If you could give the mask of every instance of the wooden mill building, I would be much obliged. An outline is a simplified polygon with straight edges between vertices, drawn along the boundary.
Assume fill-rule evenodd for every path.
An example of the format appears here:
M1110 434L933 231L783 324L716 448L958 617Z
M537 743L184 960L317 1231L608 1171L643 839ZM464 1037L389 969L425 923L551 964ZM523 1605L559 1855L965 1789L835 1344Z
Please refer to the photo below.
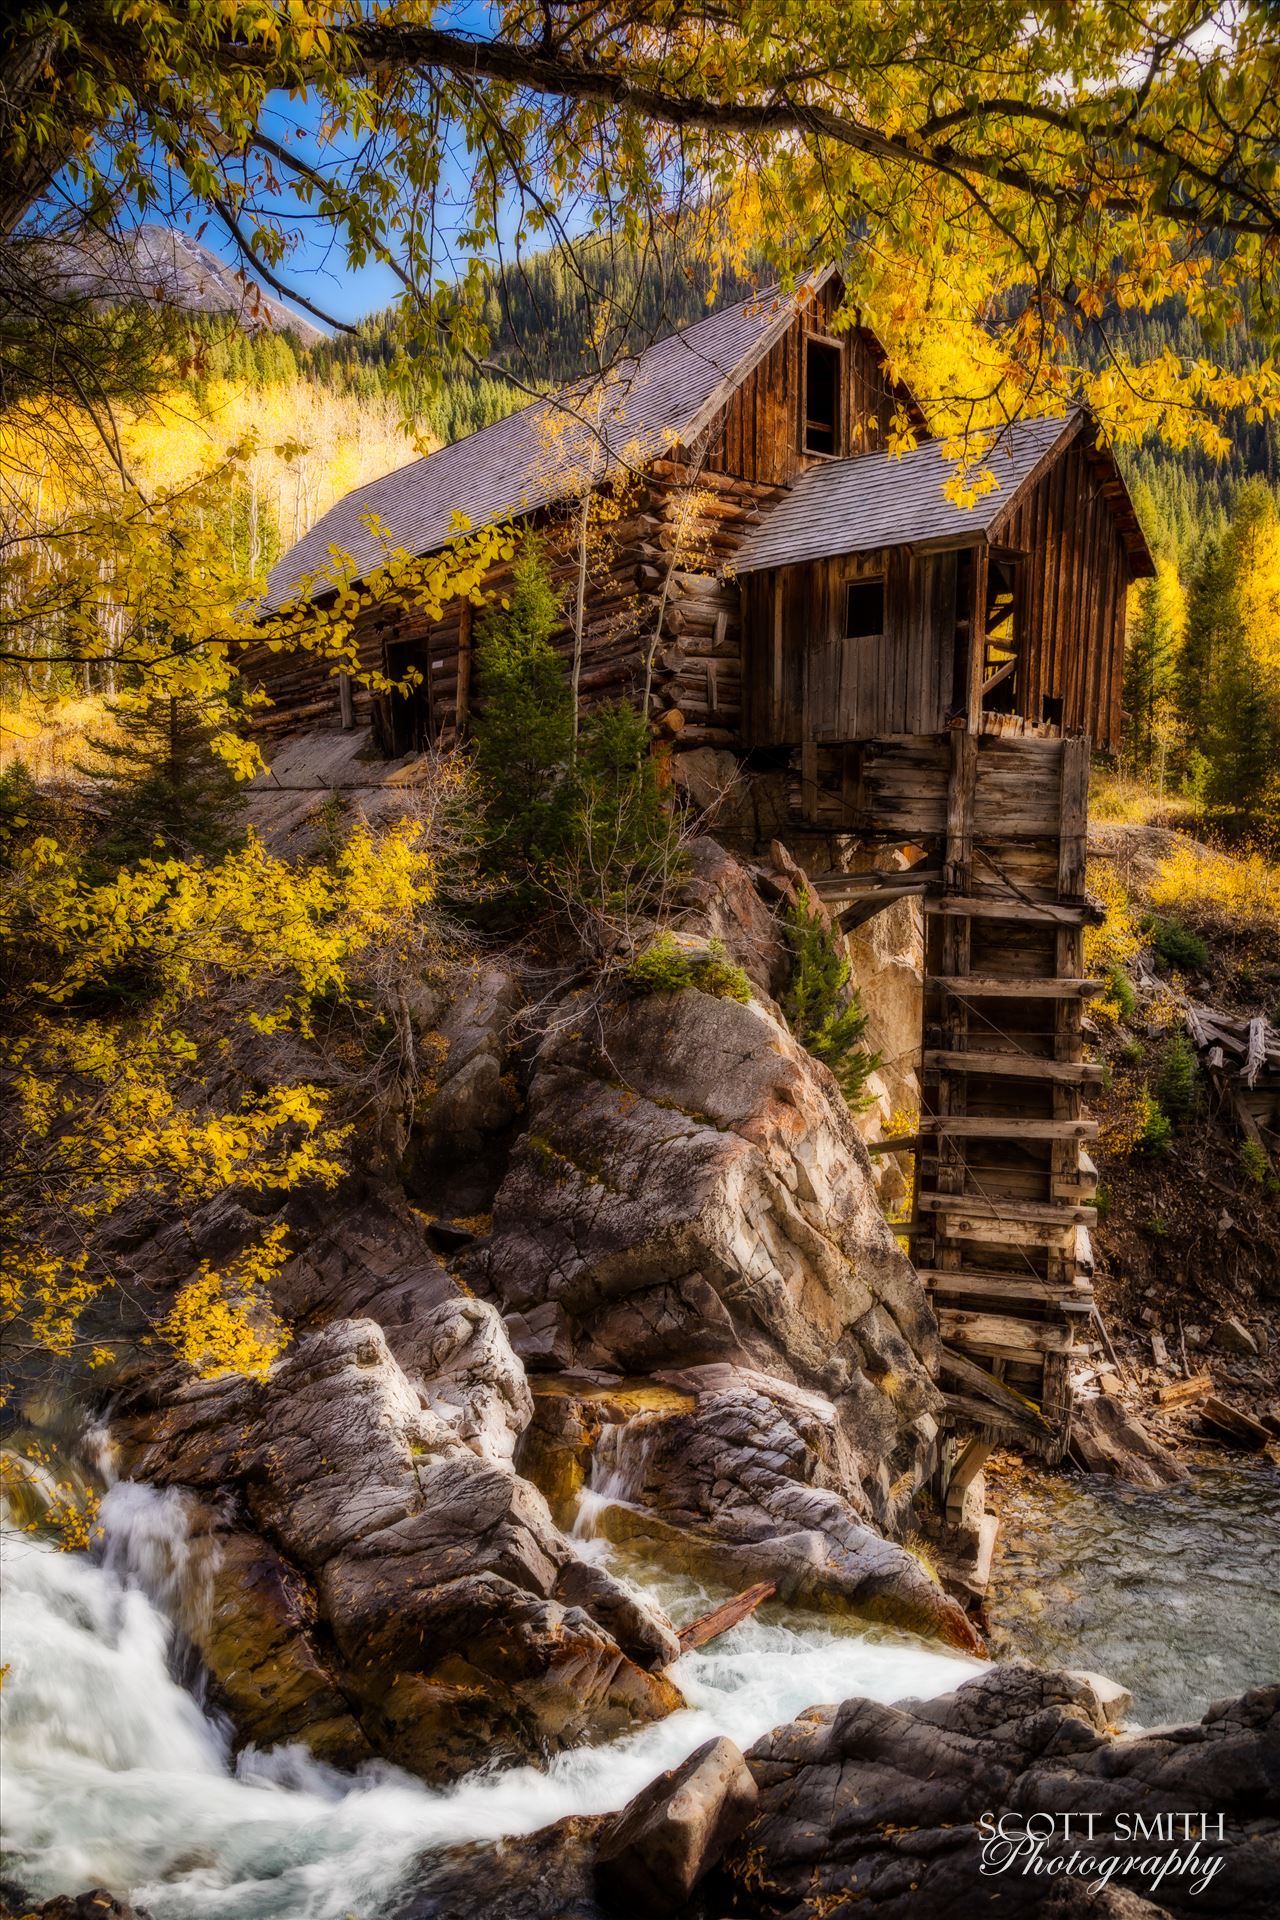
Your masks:
M969 508L952 504L944 489L952 468L869 331L840 324L841 284L831 273L794 293L766 292L661 341L599 382L537 404L348 495L279 564L268 583L268 615L306 591L323 598L326 554L350 555L357 576L375 572L390 541L416 555L442 550L462 513L473 527L512 518L539 526L571 606L582 501L607 490L613 503L607 545L593 557L580 640L584 697L638 697L647 682L654 728L675 754L714 748L778 799L772 815L847 928L906 894L921 902L926 957L919 1130L894 1146L917 1156L912 1254L939 1312L947 1388L958 1424L984 1444L1010 1438L1055 1458L1067 1443L1069 1354L1091 1307L1092 1124L1082 1106L1101 1069L1083 1060L1086 803L1090 748L1118 745L1126 589L1153 568L1119 472L1083 413L1011 424L984 458L995 484ZM455 602L433 621L407 600L371 606L356 628L361 662L400 679L411 665L421 678L410 693L372 696L306 655L264 653L258 666L273 700L268 726L367 726L388 756L459 740L474 708L471 603ZM909 426L921 437L911 452L892 450Z

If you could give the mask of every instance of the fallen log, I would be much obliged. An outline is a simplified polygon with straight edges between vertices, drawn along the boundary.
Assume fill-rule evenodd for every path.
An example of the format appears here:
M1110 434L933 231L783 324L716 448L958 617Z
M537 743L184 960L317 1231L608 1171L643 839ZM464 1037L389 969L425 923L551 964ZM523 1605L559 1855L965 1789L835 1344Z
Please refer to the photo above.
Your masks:
M1245 1451L1260 1451L1268 1445L1272 1437L1266 1426L1249 1415L1215 1395L1208 1395L1198 1409L1202 1421L1232 1444Z
M1162 1408L1183 1406L1200 1399L1212 1391L1211 1375L1203 1373L1190 1378L1174 1382L1160 1388L1155 1397Z
M677 1632L682 1654L694 1650L725 1632L755 1611L756 1608L776 1593L776 1582L761 1582L752 1586L686 1625Z

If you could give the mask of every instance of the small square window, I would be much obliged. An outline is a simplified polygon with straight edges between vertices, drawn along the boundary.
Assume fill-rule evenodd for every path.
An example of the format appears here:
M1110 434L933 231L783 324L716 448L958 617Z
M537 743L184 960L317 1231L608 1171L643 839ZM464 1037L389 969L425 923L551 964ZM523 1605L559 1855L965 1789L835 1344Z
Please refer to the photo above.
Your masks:
M884 581L882 576L850 582L847 588L845 636L852 639L878 637L884 633Z

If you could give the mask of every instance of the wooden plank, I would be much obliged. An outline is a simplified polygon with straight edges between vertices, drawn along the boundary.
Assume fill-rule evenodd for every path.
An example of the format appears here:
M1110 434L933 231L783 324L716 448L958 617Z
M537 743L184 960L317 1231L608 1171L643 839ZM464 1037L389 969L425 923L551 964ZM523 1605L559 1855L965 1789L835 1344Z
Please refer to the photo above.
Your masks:
M1101 1084L1106 1075L1102 1063L1049 1060L1019 1052L968 1051L956 1049L926 1049L923 1063L928 1068L1041 1080L1075 1086Z
M963 1268L917 1268L917 1274L931 1293L963 1293L985 1301L1051 1305L1064 1314L1087 1316L1092 1313L1092 1291L1085 1288L1065 1293L1060 1282L1032 1277L1022 1277Z
M960 1215L976 1221L997 1221L1005 1223L1036 1223L1054 1226L1097 1225L1097 1208L1081 1204L1021 1201L999 1197L990 1198L969 1193L924 1193L919 1198L920 1211Z
M918 1134L940 1134L981 1139L1040 1140L1079 1140L1097 1138L1100 1123L1087 1119L1055 1120L1029 1118L1020 1115L1000 1116L974 1115L924 1115L918 1123Z
M936 1309L941 1336L948 1344L972 1351L998 1353L1013 1350L1027 1354L1064 1353L1074 1350L1073 1327L1020 1319L1013 1315L976 1312L944 1306Z
M759 1582L679 1629L678 1637L682 1654L702 1646L725 1632L755 1611L757 1607L776 1593L776 1582Z
M931 905L933 911L962 917L1001 920L1031 924L1080 925L1094 922L1100 917L1095 909L1045 901L1024 901L1015 897L969 896L943 896Z
M1103 995L1108 984L1103 980L1041 976L1019 978L982 974L953 979L943 975L926 976L926 989L934 987L967 998L979 997L1006 998L1046 998L1061 999L1079 997L1088 998Z

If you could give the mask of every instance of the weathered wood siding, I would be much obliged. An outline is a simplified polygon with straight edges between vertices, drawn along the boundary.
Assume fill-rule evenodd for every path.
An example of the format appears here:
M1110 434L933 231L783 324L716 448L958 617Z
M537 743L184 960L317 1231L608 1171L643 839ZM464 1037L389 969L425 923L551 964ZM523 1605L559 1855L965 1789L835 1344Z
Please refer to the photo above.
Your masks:
M886 443L892 417L900 403L882 369L879 351L871 335L856 330L837 336L831 332L840 290L831 284L817 293L802 315L735 391L709 435L707 470L770 486L788 484L799 471L825 457L804 452L801 414L805 340L812 335L839 341L842 350L841 411L838 458L880 450Z
M744 583L747 630L745 669L748 745L765 745L862 740L881 735L933 733L945 726L952 695L957 566L955 553L915 554L899 548L749 576ZM851 638L845 634L845 599L850 583L875 578L884 580L884 623L880 635Z
M1131 575L1124 540L1108 502L1104 473L1077 440L1038 478L1000 533L1003 545L1027 554L1020 586L1019 628L1023 637L1016 709L1027 720L1040 721L1046 697L1062 701L1062 724L1067 731L1088 733L1096 747L1114 750L1119 746L1126 594Z
M747 576L744 582L745 744L758 746L866 740L881 735L933 733L964 707L955 694L965 683L965 649L973 616L971 570L960 553L890 549ZM1061 729L1089 735L1097 747L1118 747L1126 597L1131 575L1124 540L1108 504L1100 471L1077 441L1039 477L999 531L1000 549L1018 555L1016 621L1019 647L1013 718L1037 727L1053 718L1061 702ZM885 617L880 637L849 639L844 635L844 597L849 581L879 575L885 581Z

